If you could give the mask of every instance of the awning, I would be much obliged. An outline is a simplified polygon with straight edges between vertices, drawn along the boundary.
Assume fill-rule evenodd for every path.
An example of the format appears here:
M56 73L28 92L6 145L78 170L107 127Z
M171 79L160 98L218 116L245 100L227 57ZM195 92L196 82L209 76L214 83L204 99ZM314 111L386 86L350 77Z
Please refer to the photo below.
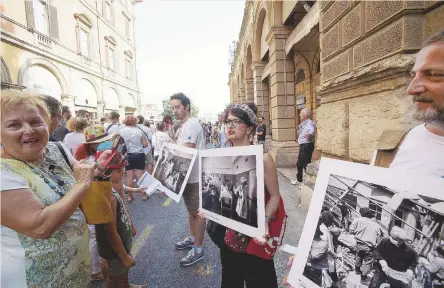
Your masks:
M291 51L292 47L310 33L311 29L319 23L320 16L319 3L321 1L316 1L314 5L310 8L308 12L305 16L292 32L287 39L286 44L285 51L287 55Z

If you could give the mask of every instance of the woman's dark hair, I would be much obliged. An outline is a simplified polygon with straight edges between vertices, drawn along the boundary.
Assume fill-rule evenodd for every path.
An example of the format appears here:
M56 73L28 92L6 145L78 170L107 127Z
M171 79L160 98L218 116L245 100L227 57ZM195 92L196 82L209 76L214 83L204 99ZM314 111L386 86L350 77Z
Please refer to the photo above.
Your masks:
M143 125L148 126L146 127L150 127L151 124L150 123L148 120L144 120L146 121L143 121Z
M167 121L172 121L172 117L171 116L167 114L167 115L164 116L163 121L163 122L167 123Z
M185 108L186 111L187 109L187 104L188 106L188 110L191 111L191 106L190 99L184 94L180 92L181 93L172 94L174 95L170 96L170 101L173 100L179 100L181 103Z
M137 117L138 121L138 124L143 124L144 122L144 117L142 115L138 115Z
M232 108L225 111L228 113L224 113L225 118L224 121L227 119L229 114L231 114L236 117L243 121L247 126L251 127L256 128L256 125L252 123L247 113L248 112L246 112L239 108ZM258 111L257 107L254 103L248 102L244 103L245 104L251 109L256 116Z
M157 127L156 127L158 131L163 131L165 128L165 122L162 121L157 123Z

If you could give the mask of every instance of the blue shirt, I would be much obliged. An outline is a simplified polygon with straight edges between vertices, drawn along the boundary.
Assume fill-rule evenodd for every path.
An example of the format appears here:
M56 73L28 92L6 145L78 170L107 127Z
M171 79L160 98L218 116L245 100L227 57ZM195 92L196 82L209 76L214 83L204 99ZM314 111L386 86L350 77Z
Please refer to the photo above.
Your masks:
M315 125L311 119L307 119L298 125L298 136L299 134L298 140L298 144L305 144L313 142L314 138L315 129ZM311 134L312 136L310 140L307 139L307 135L308 135Z

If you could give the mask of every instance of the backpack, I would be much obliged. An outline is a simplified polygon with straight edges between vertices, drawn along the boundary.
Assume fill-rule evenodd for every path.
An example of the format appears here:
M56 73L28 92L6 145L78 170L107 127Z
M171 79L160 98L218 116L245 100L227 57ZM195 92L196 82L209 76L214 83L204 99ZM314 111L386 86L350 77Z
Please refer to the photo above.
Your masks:
M377 144L376 149L375 166L386 168L390 167L390 166L394 159L403 141L410 130L410 128L407 129L384 130Z

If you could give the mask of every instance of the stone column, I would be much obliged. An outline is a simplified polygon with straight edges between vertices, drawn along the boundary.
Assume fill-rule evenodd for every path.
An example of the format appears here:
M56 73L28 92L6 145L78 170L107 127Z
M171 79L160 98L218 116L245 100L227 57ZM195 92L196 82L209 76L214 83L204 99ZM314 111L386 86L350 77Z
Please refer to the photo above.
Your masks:
M270 105L273 128L273 136L269 151L275 160L278 167L292 167L296 164L298 153L298 146L296 140L295 110L294 77L294 63L291 59L287 59L285 51L285 40L292 31L285 27L272 27L266 39L269 45L270 79Z
M254 62L251 67L253 72L253 102L257 105L258 111L258 117L267 116L264 114L268 113L268 84L262 82L262 77L263 69L266 63L260 62Z
M63 94L61 95L62 105L67 106L68 106L70 110L72 115L75 116L75 111L74 96L65 94Z
M119 110L120 118L119 120L121 124L122 122L125 118L126 117L125 112L125 108L126 106L122 104L119 105Z
M244 99L248 102L253 102L254 100L254 79L252 78L247 78L249 79L245 79L244 86L245 84L245 89L246 95L245 93L246 99Z
M97 104L97 110L99 120L100 118L105 117L104 108L105 110L105 105L104 101L98 101Z
M246 99L246 95L245 90L242 86L240 89L240 100L241 104L243 101L244 103Z

